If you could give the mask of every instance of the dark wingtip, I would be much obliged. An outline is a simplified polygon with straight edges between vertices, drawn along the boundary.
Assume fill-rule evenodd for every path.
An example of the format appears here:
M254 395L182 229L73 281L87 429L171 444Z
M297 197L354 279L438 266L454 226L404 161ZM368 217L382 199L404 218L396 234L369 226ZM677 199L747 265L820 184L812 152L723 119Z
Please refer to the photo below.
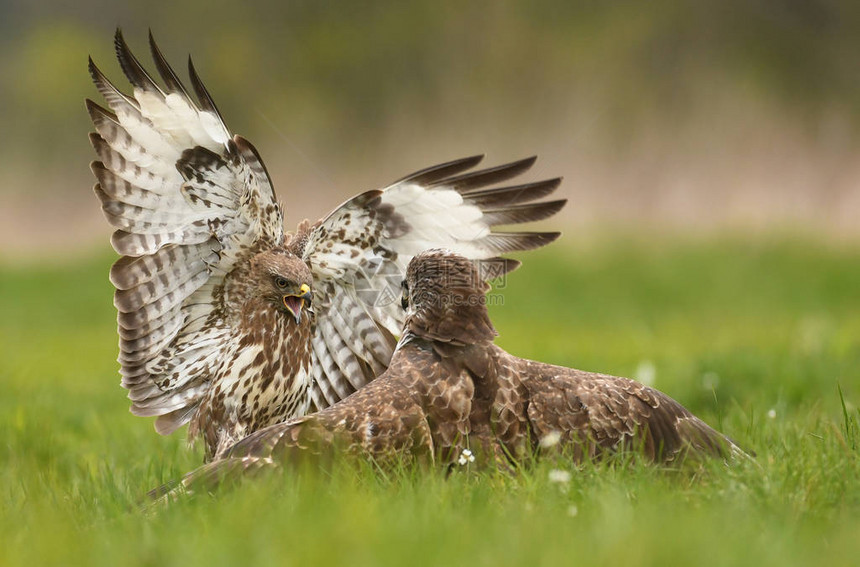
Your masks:
M392 185L405 182L410 182L425 185L429 185L443 179L470 169L474 167L483 160L485 156L481 154L471 156L454 160L422 169L395 181Z
M97 112L97 108L101 108L96 102L89 98L85 98L85 106L87 110L91 117L93 116L94 112Z
M543 241L540 245L541 247L549 244L553 242L559 238L563 233L559 231L554 232L550 232L544 233L544 237Z
M509 163L456 176L438 180L431 185L449 187L465 194L476 189L505 181L521 174L530 169L537 160L537 155L526 158Z
M544 244L548 244L558 239L563 233L559 231L555 231L551 232L540 233L543 235Z
M88 71L93 81L97 87L106 81L105 77L96 64L91 56L88 56Z
M114 37L114 44L115 52L118 58L121 58L123 52L129 50L123 36L122 29L118 26L116 29Z
M519 168L523 171L530 169L536 162L538 158L537 154L512 163L511 165Z
M117 118L115 114L92 100L88 98L84 100L86 108L93 122L98 129L100 123L104 120L108 120L116 122Z
M537 232L527 233L519 232L517 233L493 233L488 238L498 237L500 242L503 242L503 248L507 246L506 252L523 251L531 250L543 247L555 241L561 236L561 232Z
M547 202L544 205L542 211L546 216L541 218L547 218L554 215L563 209L568 203L568 198Z
M136 87L146 90L160 92L160 88L146 71L134 55L130 49L124 38L120 28L118 28L115 37L115 49L117 58L124 73L130 82Z
M151 29L149 29L148 35L151 54L159 74L171 92L182 93L191 103L191 99L186 88L167 61L155 40Z
M504 266L504 275L508 274L518 269L522 264L522 262L516 259L504 258L505 265Z
M214 113L223 124L223 119L212 98L199 76L194 66L192 57L189 54L188 63L188 69L193 89L199 99L200 105L203 109Z
M520 205L507 206L496 209L483 209L483 219L492 227L532 222L546 219L558 213L567 203L566 199L559 200Z
M116 56L125 75L134 86L140 87L144 86L141 82L134 64L135 60L123 36L121 29L118 27L115 33L114 44Z
M522 204L542 198L554 192L560 186L561 178L553 179L500 188L480 189L471 190L460 192L466 201L482 208L499 207Z

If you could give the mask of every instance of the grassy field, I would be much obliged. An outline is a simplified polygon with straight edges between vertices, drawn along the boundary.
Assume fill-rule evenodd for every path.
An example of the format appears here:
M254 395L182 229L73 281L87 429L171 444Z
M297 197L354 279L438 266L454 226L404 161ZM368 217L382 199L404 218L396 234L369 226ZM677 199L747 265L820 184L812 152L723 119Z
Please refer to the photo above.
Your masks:
M498 290L504 303L493 308L502 346L519 355L586 369L646 379L758 454L756 463L727 468L721 462L680 473L632 463L611 462L575 469L563 462L542 462L517 476L459 471L448 478L427 471L380 476L368 468L339 467L324 474L300 469L213 497L195 498L150 516L138 511L144 491L187 471L200 461L200 451L189 450L180 436L160 438L147 420L130 416L117 373L114 316L107 274L111 256L34 268L0 268L0 565L235 565L248 563L378 565L431 564L458 565L854 565L860 556L860 412L860 247L817 244L801 238L757 238L753 244L740 238L684 239L660 238L643 243L634 238L600 239L574 247L558 245L527 257L525 265ZM569 482L552 482L549 472L557 468L572 472Z

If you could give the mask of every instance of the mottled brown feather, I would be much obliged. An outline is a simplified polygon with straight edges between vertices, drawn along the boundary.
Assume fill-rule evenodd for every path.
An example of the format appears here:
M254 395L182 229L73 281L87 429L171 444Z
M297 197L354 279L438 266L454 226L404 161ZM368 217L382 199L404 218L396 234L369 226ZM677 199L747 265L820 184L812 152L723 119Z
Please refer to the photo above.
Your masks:
M369 385L336 404L308 417L264 428L226 450L225 471L236 471L236 461L250 466L258 459L273 467L297 459L303 454L346 453L378 459L427 456L440 465L452 466L467 448L479 464L507 469L536 454L560 451L577 462L624 450L637 452L653 462L672 463L690 456L728 459L746 454L732 441L707 425L666 394L629 379L582 371L518 358L491 343L495 334L483 301L487 286L474 263L443 250L433 250L417 255L409 264L404 290L407 315L404 332L388 369ZM203 473L195 471L182 480L184 489L197 491L198 477L212 479L210 468Z

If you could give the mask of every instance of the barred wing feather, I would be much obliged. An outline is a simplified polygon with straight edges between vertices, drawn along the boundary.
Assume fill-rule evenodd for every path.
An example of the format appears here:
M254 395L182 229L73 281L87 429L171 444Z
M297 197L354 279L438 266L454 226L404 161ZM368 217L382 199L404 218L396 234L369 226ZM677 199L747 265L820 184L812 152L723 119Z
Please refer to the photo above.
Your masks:
M231 323L223 289L236 265L262 246L277 246L284 240L282 214L264 167L254 148L244 139L231 135L189 59L189 70L195 97L182 84L150 37L150 46L159 74L166 88L159 86L132 54L118 30L114 44L122 70L134 88L130 96L117 89L90 60L90 73L108 108L86 101L96 132L89 137L100 159L91 165L98 182L94 188L108 222L117 229L110 241L121 256L111 270L118 316L121 373L136 415L160 416L155 425L161 433L171 432L189 419L208 384L210 372L220 358Z
M499 254L533 249L550 243L560 235L555 232L506 232L495 229L500 226L541 220L559 212L566 200L535 202L553 192L561 182L559 178L523 184L497 186L522 174L534 164L535 157L487 169L470 171L482 160L482 156L473 156L421 170L381 190L367 192L346 202L315 226L304 248L304 257L317 278L313 300L318 322L312 340L314 382L311 402L319 410L337 402L364 385L388 366L404 316L400 303L399 286L407 265L413 256L428 248L442 247L476 260L499 260ZM493 263L507 272L520 264L515 260Z

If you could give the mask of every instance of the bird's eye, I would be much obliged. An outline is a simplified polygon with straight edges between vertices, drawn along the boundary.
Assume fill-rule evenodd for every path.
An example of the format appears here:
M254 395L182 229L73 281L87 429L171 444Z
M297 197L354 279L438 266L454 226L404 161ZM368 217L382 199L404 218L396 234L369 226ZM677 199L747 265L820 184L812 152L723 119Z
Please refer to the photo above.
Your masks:
M277 277L275 280L275 283L277 287L283 289L287 287L288 286L288 282L285 278L281 277Z

